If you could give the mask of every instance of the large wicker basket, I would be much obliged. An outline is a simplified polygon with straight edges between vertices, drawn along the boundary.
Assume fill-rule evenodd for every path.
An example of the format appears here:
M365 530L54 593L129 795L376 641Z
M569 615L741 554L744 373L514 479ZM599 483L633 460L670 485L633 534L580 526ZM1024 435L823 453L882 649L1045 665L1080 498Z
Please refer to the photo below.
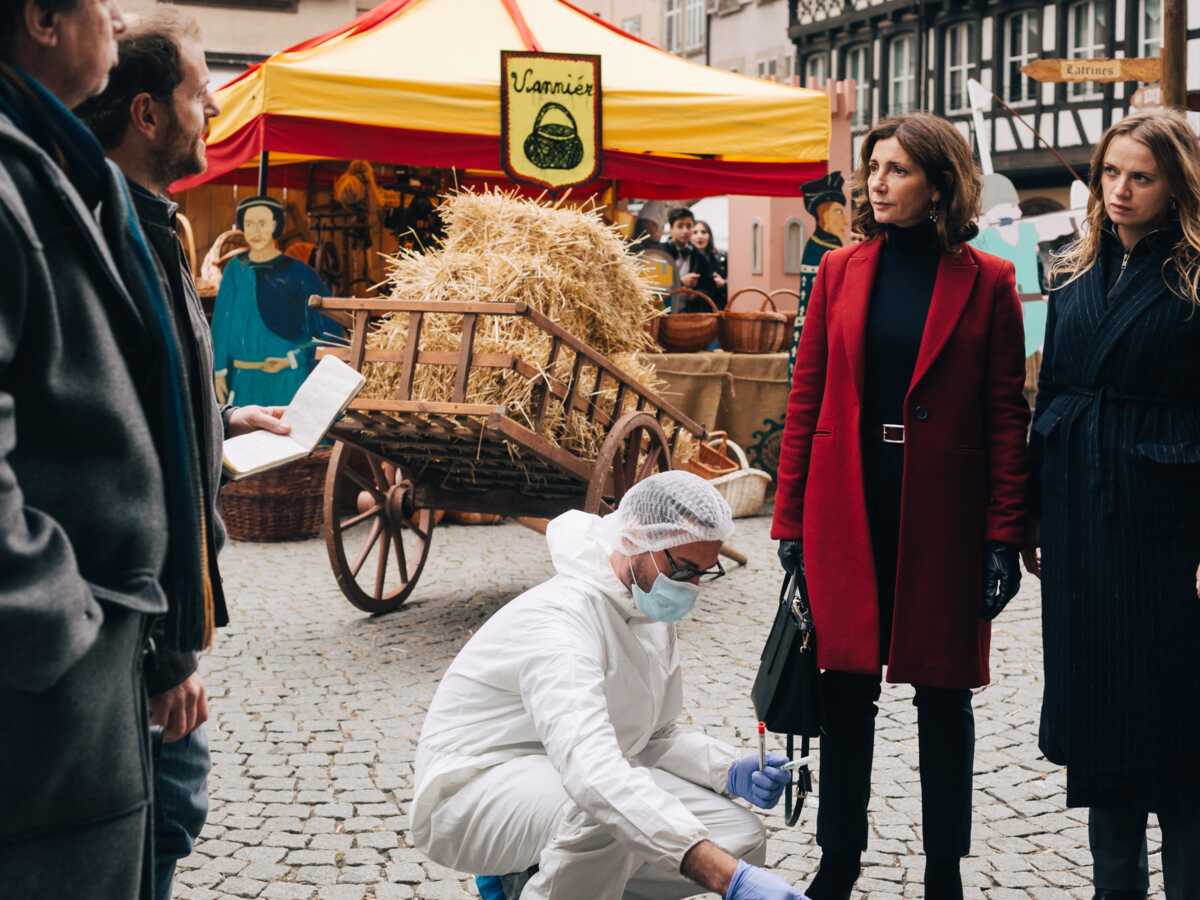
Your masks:
M691 296L700 297L713 311L706 313L671 313L660 318L658 341L667 352L686 353L702 351L716 340L720 313L712 299L702 292L686 288L679 288L671 294L672 299L677 296L687 297Z
M721 316L719 324L720 343L723 349L736 353L776 353L786 345L789 331L788 326L789 317L778 311L770 296L759 288L746 288L733 295L726 310ZM731 311L734 301L740 296L747 293L762 294L762 300L758 311L748 312Z
M330 456L329 449L319 449L308 457L226 485L221 492L223 517L230 538L243 541L270 542L300 540L317 536L321 531L324 479Z

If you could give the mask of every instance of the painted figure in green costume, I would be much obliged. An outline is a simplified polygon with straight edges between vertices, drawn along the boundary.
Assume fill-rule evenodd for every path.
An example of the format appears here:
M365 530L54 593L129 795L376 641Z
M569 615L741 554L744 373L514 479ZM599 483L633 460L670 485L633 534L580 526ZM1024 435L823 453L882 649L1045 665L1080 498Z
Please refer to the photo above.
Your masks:
M314 271L305 264L282 253L277 242L284 226L284 209L278 201L264 195L245 200L237 206L237 225L245 235L250 248L247 254L235 258L226 265L215 306L212 325L215 361L215 383L219 402L240 405L280 406L288 404L315 364L315 349L318 339L342 334L338 326L308 307L308 297L327 294L327 288Z
M816 223L816 230L806 243L802 257L799 293L800 297L789 356L788 379L790 383L803 322L811 290L821 259L825 253L844 245L848 227L843 190L843 177L840 171L835 171L820 179L801 185L805 207Z

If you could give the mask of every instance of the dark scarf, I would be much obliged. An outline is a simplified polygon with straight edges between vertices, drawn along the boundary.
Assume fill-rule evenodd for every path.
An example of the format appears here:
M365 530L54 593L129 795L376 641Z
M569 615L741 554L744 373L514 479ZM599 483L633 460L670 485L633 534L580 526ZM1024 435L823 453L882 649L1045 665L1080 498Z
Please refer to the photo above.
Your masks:
M160 370L134 380L141 384L151 383L141 398L154 435L165 486L169 528L167 560L160 580L169 600L163 636L176 650L201 650L211 642L214 615L212 585L209 581L199 446L187 401L188 393L179 339L172 314L123 178L115 178L97 141L85 125L39 82L19 70L0 63L0 109L60 166L89 210L100 209L101 225L125 286L153 327L152 338L156 338Z

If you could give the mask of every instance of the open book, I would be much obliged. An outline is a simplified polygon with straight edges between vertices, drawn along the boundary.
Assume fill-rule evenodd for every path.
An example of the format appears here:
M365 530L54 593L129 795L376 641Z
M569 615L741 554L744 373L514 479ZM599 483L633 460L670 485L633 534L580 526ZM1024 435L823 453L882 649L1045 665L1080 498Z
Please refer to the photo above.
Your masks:
M225 475L234 481L305 457L315 449L326 433L361 389L365 381L365 377L335 356L329 355L322 358L299 388L280 420L291 427L290 435L282 435L260 430L225 440L223 446Z

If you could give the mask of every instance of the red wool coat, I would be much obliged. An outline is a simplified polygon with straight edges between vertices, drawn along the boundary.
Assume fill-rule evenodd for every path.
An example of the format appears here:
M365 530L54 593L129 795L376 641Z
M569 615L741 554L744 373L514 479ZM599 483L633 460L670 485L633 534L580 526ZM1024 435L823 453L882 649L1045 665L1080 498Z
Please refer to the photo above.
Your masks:
M955 689L979 687L989 681L990 623L980 617L984 541L1022 543L1028 406L1022 395L1025 372L1022 316L1012 263L965 246L961 252L942 256L904 414L906 437L894 613L887 680ZM879 673L879 611L864 491L860 429L866 320L882 243L880 238L827 253L816 276L798 349L781 450L772 539L802 539L821 669Z

